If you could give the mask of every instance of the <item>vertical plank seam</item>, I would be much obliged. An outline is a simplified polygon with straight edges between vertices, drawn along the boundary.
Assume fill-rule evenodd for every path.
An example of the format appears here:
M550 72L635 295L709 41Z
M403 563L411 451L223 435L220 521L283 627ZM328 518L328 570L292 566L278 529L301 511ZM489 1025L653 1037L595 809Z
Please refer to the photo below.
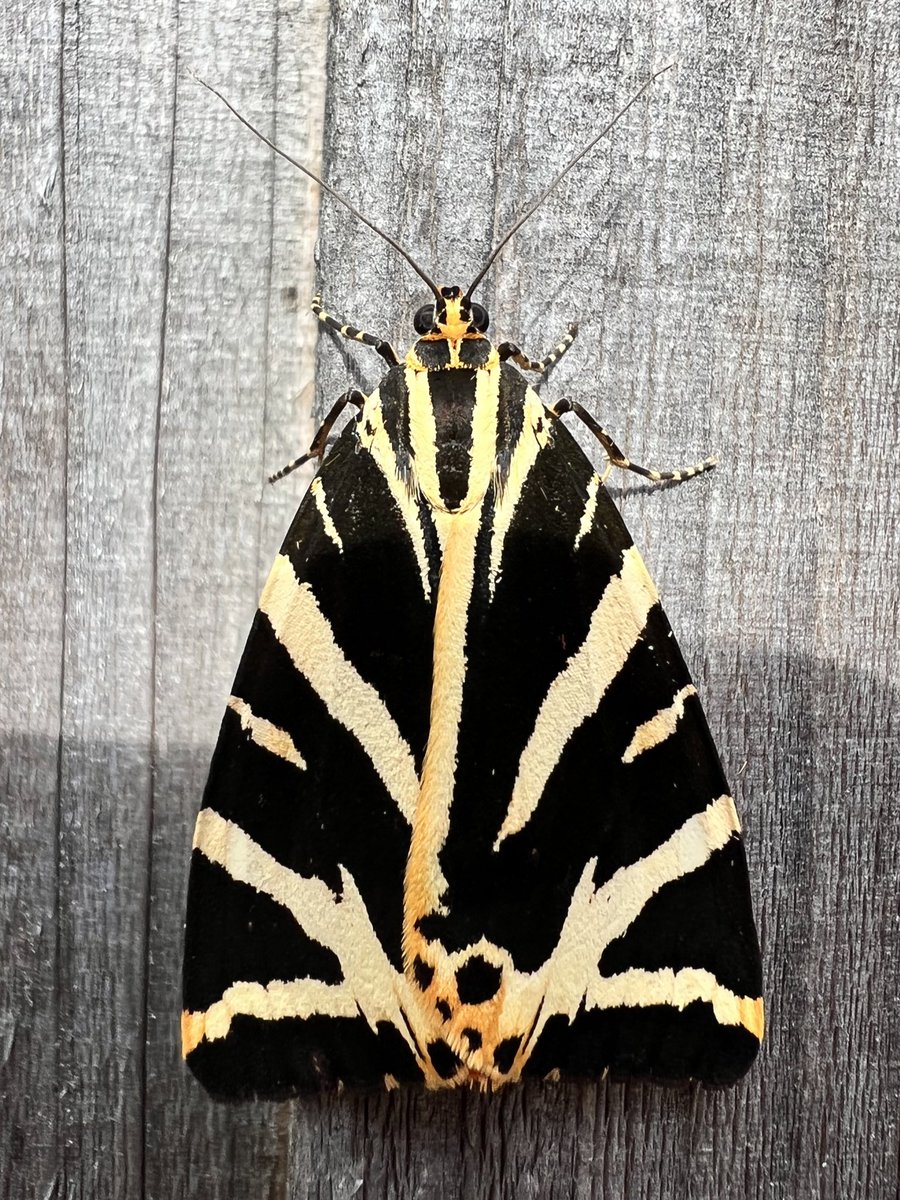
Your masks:
M268 441L272 370L270 335L272 320L272 295L274 280L275 229L277 176L278 166L275 155L269 154L269 185L268 208L269 233L267 271L267 289L263 325L264 365L260 479L265 478L265 458ZM284 1200L290 1200L288 1177L292 1139L291 1121L284 1122L285 1137L279 1136L277 1117L273 1151L274 1165L271 1194ZM277 144L278 136L279 63L280 59L280 5L275 4L273 16L272 87L271 138ZM263 504L258 506L257 533L254 561L259 565L263 534ZM286 1100L278 1106L278 1114L289 1112L290 1105Z
M157 689L158 681L159 513L160 446L162 411L165 384L166 340L169 295L178 95L179 56L178 52L179 2L174 0L173 92L172 97L161 304L160 314L158 368L151 495L151 564L150 693L150 738L149 755L150 769L146 839L146 875L143 958L142 966L143 998L141 1015L142 1031L139 1072L141 1083L141 1130L139 1174L141 1199L146 1197L148 1085L148 1058L150 970L151 908L153 892L153 858L156 786L158 771Z
M272 291L274 275L273 266L275 239L275 205L277 162L274 154L268 154L269 193L268 200L268 216L269 228L267 274L267 294L264 307L263 326L264 365L263 378L263 400L259 479L264 479L266 474L265 458L268 439L271 392L271 363L270 340ZM277 144L278 136L277 114L279 75L279 6L275 5L274 14L272 85L271 140ZM264 510L261 502L257 511L256 545L253 562L259 564L263 533ZM258 588L260 581L254 579L254 587Z
M69 528L69 435L70 349L68 299L67 244L65 80L66 18L66 0L60 0L59 21L58 118L61 258L60 267L60 294L62 338L63 429L62 433L63 517L62 591L59 682L59 724L57 744L56 797L54 838L56 847L54 945L54 1023L56 1027L54 1070L57 1096L55 1137L57 1165L52 1185L52 1194L56 1195L65 1185L64 1138L62 1132L62 1029L60 1023L60 997L62 993L62 942L60 930L62 886L63 747L64 742L66 679L66 638L68 618Z

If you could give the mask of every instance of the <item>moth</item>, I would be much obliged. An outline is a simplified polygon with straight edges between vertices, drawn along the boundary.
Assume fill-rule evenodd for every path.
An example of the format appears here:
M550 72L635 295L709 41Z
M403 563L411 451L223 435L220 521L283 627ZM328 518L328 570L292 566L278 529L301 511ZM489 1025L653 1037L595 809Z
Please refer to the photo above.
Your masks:
M271 1098L341 1087L500 1088L523 1079L634 1074L653 1079L732 1083L750 1067L763 1036L760 961L738 818L699 701L650 577L597 470L560 419L570 412L587 422L612 464L655 480L683 479L709 468L712 459L682 471L652 471L629 461L602 427L575 401L545 405L525 376L546 373L573 342L574 326L546 358L533 362L514 343L490 341L488 315L472 294L504 243L604 130L559 175L498 245L469 287L439 286L399 247L431 292L413 320L417 339L402 358L385 342L312 306L321 323L380 352L389 370L369 395L351 389L336 403L306 456L322 460L269 575L226 710L195 832L187 908L182 1035L186 1062L212 1095ZM326 453L330 427L348 404L359 410Z

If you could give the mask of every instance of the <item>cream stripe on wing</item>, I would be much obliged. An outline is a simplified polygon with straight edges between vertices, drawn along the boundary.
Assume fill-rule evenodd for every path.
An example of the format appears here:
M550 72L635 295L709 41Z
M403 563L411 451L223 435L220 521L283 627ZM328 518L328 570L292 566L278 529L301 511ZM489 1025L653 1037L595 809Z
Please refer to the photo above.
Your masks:
M599 488L601 481L599 475L594 473L588 484L586 501L579 527L574 543L574 550L578 550L580 543L590 530L592 526L597 506Z
M686 685L675 695L672 704L662 709L647 721L638 726L630 743L622 757L622 763L630 764L638 755L662 742L675 732L678 722L684 714L685 701L688 696L696 695L696 688L692 685Z
M242 729L248 732L253 741L277 756L291 763L302 770L306 769L306 763L287 731L275 725L266 719L256 716L249 705L239 697L232 695L228 701L228 707L237 713L240 718Z
M313 497L326 533L339 550L343 552L343 544L328 507L324 491L324 486L320 477L316 475L310 486L310 491Z
M663 1004L682 1010L691 1003L701 1000L711 1004L717 1021L724 1025L741 1025L761 1041L764 1033L763 1001L759 998L739 996L721 984L711 972L698 968L648 970L633 968L611 977L596 975L588 986L585 1003L586 1008L641 1007Z
M598 707L609 686L623 666L640 636L648 615L658 596L637 550L632 546L624 552L622 572L610 580L593 614L585 640L551 684L537 717L534 729L522 754L508 809L494 845L495 851L506 837L521 830L536 809L547 781L572 734Z
M706 809L689 817L666 841L642 859L621 868L605 883L595 890L592 880L598 859L589 859L577 884L558 941L552 955L536 974L517 981L522 994L513 1001L520 1013L529 1005L539 1016L527 1045L522 1046L519 1056L524 1062L550 1016L562 1012L572 1021L599 974L597 965L606 947L627 930L653 896L666 885L703 866L715 852L723 848L740 827L731 796L724 795L710 803Z
M499 371L480 369L476 371L475 396L471 422L471 446L469 451L470 465L466 495L459 507L459 511L466 511L482 500L490 485L496 468L497 450L497 433L499 398Z
M418 371L406 367L405 380L408 395L410 444L413 454L417 486L430 504L439 509L444 509L437 466L437 433L434 413L429 386L427 371Z
M725 846L734 834L741 830L732 798L726 794L711 802L706 809L689 817L666 841L642 859L619 869L592 897L594 941L601 952L613 940L625 932L652 896L664 886L699 868L717 851ZM593 962L599 962L599 952Z
M357 424L357 430L361 445L368 450L384 476L390 491L397 505L408 534L418 565L425 597L430 600L431 590L428 558L419 504L414 490L409 483L400 477L394 447L384 425L380 395L377 389L367 399Z
M195 829L194 848L227 871L234 880L252 886L286 908L306 935L332 951L338 958L345 981L339 987L346 990L373 1029L380 1020L390 1020L408 1040L398 998L405 994L406 982L389 961L372 926L365 905L350 873L340 866L342 889L339 897L320 879L303 877L277 861L237 825L208 808L200 812ZM319 1010L314 1005L326 1002L329 1013L338 1001L336 991L323 992L321 982L296 980L292 991L293 1003L304 1005L309 1013ZM186 1024L196 1032L190 1020L197 1014L188 1014Z
M412 819L419 787L412 753L376 689L362 678L337 645L330 623L320 610L309 583L298 583L289 557L280 554L276 559L260 600L260 610L268 616L277 638L287 649L297 670L307 679L332 716L352 733L368 756L392 798L407 821Z
M214 1040L228 1036L233 1018L238 1015L249 1015L261 1020L275 1020L287 1017L306 1018L315 1015L335 1017L354 1017L358 1015L356 1000L346 984L334 985L308 978L290 981L274 980L265 985L250 981L237 982L226 989L221 998L205 1010L182 1013L182 1046L185 1057L204 1038Z
M513 452L508 475L502 493L497 497L491 532L489 579L489 591L492 599L502 565L502 556L506 538L527 477L539 454L550 439L550 418L537 394L532 388L526 388L523 427Z

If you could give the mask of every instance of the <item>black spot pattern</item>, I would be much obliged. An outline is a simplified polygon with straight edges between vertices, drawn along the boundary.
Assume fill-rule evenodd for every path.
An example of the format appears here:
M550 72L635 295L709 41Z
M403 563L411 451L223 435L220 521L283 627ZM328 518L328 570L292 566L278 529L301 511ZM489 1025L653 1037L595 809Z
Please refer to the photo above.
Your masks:
M423 992L427 990L433 980L434 974L434 969L432 965L426 963L417 955L413 964L413 971L416 982L418 986Z
M428 1045L428 1053L432 1063L439 1076L444 1079L449 1079L455 1074L460 1064L460 1060L443 1039L438 1039Z
M521 1042L521 1036L514 1036L501 1041L494 1050L494 1065L504 1074L508 1073L513 1064Z
M492 999L500 987L502 976L501 968L476 955L468 960L456 971L456 981L460 1002L464 1004L480 1004Z

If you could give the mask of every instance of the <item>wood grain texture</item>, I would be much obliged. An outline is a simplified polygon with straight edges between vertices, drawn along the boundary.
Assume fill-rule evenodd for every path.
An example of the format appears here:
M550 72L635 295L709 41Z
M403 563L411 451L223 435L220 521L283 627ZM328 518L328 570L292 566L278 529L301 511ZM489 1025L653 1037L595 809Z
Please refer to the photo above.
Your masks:
M647 0L416 4L276 0L272 4L9 1L3 15L0 215L3 463L0 916L0 1198L388 1198L894 1198L900 1185L900 765L898 639L900 360L897 335L900 286L900 0L827 6ZM305 305L318 283L330 307L406 346L422 291L414 274L329 199L322 206L316 265L317 190L268 156L190 76L195 70L355 200L445 282L468 282L497 236L650 70L673 57L679 61L510 244L480 290L497 334L542 354L574 318L582 333L544 392L585 402L636 460L669 467L715 451L720 471L675 489L611 481L694 672L743 813L766 970L770 1030L759 1064L737 1089L664 1091L641 1083L526 1087L495 1098L401 1094L231 1108L210 1103L181 1067L176 1044L182 916L190 833L221 712L263 577L306 481L264 489L264 477L306 446L317 414L352 382L370 390L381 373L377 356L319 337Z

